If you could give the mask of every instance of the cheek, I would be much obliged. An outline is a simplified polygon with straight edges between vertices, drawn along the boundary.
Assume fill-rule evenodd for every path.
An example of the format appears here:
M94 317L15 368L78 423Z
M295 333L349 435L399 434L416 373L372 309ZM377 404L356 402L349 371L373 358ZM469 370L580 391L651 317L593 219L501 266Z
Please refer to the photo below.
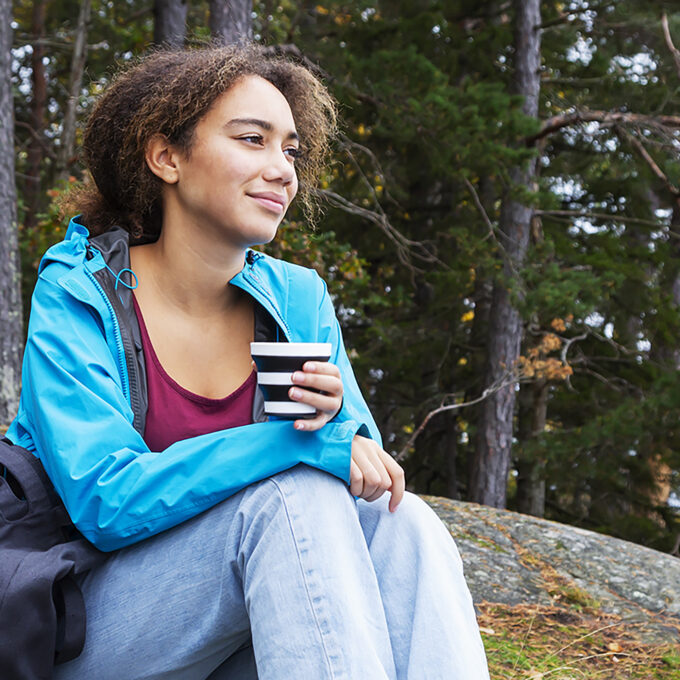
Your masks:
M290 200L292 200L296 195L298 191L299 185L299 181L296 173L288 189L289 191Z

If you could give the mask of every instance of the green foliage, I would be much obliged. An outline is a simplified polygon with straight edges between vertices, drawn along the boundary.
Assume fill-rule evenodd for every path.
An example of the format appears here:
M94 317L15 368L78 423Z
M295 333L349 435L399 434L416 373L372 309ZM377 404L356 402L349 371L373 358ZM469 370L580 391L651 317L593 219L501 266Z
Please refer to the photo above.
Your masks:
M654 124L650 117L676 114L679 107L680 80L660 27L661 12L667 10L676 45L680 45L680 15L672 4L654 0L543 2L541 120L580 110L641 114L637 124L571 123L529 146L523 140L539 131L541 122L525 116L510 84L514 58L511 5L488 0L302 1L254 2L254 34L264 44L295 44L320 72L340 103L344 127L323 187L350 201L350 210L329 205L318 232L309 231L294 213L267 251L317 269L334 296L360 381L391 451L400 451L430 409L479 397L483 365L492 361L486 339L490 286L507 275L497 230L502 202L508 195L537 209L528 258L510 287L525 324L524 356L551 332L560 344L548 357L571 367L549 383L545 429L537 435L527 423L539 406L516 415L514 462L529 461L543 465L549 515L666 549L672 546L679 519L666 498L665 470L677 493L680 443L677 424L680 317L680 210L668 185L679 186L678 130ZM20 230L25 288L30 291L41 251L64 233L50 204L54 196L54 151L58 148L78 2L61 0L48 4L48 106L45 141L49 151L41 168L42 202L37 226ZM467 407L433 418L406 458L407 475L414 490L465 496L467 461L475 454L476 408ZM128 0L120 3L94 1L86 78L80 100L79 125L115 66L146 50L153 32L151 5ZM30 2L15 2L15 82L19 189L23 191L30 137ZM537 187L513 186L510 172L538 155L540 174ZM189 30L194 39L207 38L208 2L190 5ZM665 183L640 153L640 143L667 179ZM537 374L525 377L521 387L527 395ZM69 170L78 178L82 169L75 160ZM512 475L512 494L522 492Z

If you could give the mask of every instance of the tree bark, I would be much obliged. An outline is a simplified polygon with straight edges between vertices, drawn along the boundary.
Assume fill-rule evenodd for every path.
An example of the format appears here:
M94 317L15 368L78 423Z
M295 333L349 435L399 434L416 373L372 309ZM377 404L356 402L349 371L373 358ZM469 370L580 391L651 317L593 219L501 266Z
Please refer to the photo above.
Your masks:
M532 208L516 200L509 193L503 199L499 224L499 238L504 251L503 278L494 284L491 306L484 385L488 387L499 380L516 365L519 355L523 326L518 310L512 305L510 283L519 283L519 271L525 260L530 235ZM483 404L478 423L475 452L470 472L469 493L471 500L500 508L505 507L507 479L510 467L516 385L512 384L492 394ZM524 96L523 112L529 116L537 117L540 85L540 0L515 0L515 71L513 81L513 91ZM536 173L536 158L525 165L515 167L510 171L511 191L519 186L531 191Z
M226 45L252 40L252 0L210 0L210 31L212 36Z
M517 494L517 508L520 512L543 518L545 511L545 458L522 459L518 461ZM524 432L519 434L522 441L528 441L538 436L545 430L549 389L549 382L544 379L540 379L530 385L522 388L520 395L520 401L526 401L523 411Z
M446 487L447 489L446 496L457 501L460 497L458 485L457 455L458 451L458 440L457 417L455 413L450 414L446 414L446 426L444 439L446 462Z
M56 174L57 180L65 180L68 175L69 165L74 155L77 107L87 55L87 37L91 6L91 0L81 0L74 43L69 81L69 94L65 108L60 148L57 155L56 168Z
M30 122L29 121L31 138L27 150L27 161L26 176L24 186L24 203L26 212L24 220L24 225L28 230L36 225L42 197L41 186L41 172L45 155L45 125L47 94L47 87L44 64L45 50L43 43L45 36L46 0L34 0L33 6L31 31L33 39L31 62L32 72L32 96Z
M470 375L475 376L475 382L466 392L464 398L466 402L473 401L482 395L484 387L481 381L484 375L485 361L487 354L486 344L488 337L488 333L493 286L493 281L491 273L487 268L478 263L475 267L475 277L473 297L474 305L474 312L469 343L473 350L470 354ZM488 177L481 177L479 181L479 197L481 205L489 220L495 221L496 216L494 207L497 197L492 180ZM471 432L476 432L481 415L483 402L470 407L467 411L466 416ZM465 463L464 478L469 486L475 451L473 445L468 447ZM479 235L480 240L485 238L489 232L483 222ZM466 491L466 497L471 497L469 487Z
M11 81L12 5L11 0L0 0L0 241L3 245L3 256L0 263L0 426L9 424L16 414L19 398L23 331L20 280L20 266L16 219L16 196L14 158L13 98Z
M680 310L680 239L670 239L669 244L669 253L662 270L660 282L666 305L674 311ZM680 371L680 347L676 338L670 339L659 331L651 340L650 357L668 370ZM673 204L670 229L675 232L680 231L680 202L676 199Z
M154 0L154 42L159 45L163 44L178 48L183 46L186 33L187 4L186 0Z

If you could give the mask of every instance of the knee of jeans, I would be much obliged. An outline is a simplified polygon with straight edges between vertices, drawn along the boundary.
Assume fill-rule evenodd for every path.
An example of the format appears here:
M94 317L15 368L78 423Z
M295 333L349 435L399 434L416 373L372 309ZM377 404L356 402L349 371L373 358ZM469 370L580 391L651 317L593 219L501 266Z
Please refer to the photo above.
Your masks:
M354 502L347 485L344 481L326 472L304 464L299 464L292 468L272 476L267 481L277 487L284 497L293 494L302 494L311 507L316 503L321 503L326 507L328 504Z
M430 540L444 541L448 535L450 539L450 534L432 508L415 493L406 492L394 516L396 523L403 533L420 543Z
M297 499L297 505L303 504L306 514L318 512L324 512L331 509L354 504L354 500L350 493L347 484L342 480L330 474L304 464L300 464L292 468L276 474L254 485L252 491L262 502L284 508L289 500Z

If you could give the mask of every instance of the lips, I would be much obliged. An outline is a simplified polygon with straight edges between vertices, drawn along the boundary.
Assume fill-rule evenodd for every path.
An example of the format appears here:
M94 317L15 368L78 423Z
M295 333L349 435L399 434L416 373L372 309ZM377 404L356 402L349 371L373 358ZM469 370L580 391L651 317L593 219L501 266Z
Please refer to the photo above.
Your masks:
M287 203L286 197L272 192L262 192L260 193L249 193L247 195L255 200L264 208L274 213L281 214L285 210Z

